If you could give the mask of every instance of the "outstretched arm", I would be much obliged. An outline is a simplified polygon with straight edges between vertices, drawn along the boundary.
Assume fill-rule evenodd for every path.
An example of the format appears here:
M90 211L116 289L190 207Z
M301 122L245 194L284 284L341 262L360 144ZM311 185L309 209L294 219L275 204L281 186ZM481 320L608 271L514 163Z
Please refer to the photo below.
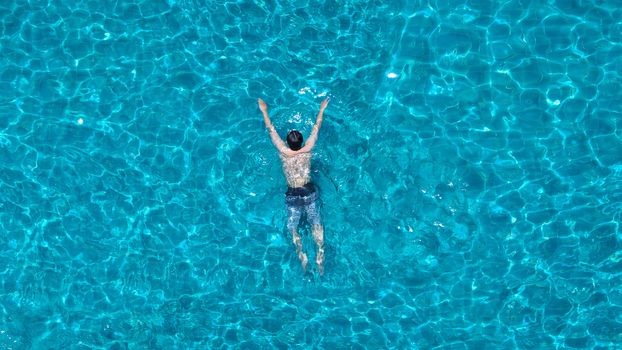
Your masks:
M321 104L319 112L317 116L315 124L309 137L304 146L300 151L309 152L314 146L317 140L319 131L321 127L323 120L323 116L324 112L330 100L328 96Z
M285 144L276 131L269 117L267 110L267 104L259 97L258 104L260 109L263 115L263 117L266 127L269 131L271 139L276 148L281 152L287 152L287 148Z

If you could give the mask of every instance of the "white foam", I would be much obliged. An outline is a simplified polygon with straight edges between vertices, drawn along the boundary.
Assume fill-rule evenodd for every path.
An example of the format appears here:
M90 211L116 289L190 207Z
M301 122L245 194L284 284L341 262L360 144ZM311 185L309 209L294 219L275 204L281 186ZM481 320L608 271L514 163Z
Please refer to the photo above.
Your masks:
M303 95L307 93L311 93L311 89L309 87L305 87L303 88L302 88L297 92L301 95Z

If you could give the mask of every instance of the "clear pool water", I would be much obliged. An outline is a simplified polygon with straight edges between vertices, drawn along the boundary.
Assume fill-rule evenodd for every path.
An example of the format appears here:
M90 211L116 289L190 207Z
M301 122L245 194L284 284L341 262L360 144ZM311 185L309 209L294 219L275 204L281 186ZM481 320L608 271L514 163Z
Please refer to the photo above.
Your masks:
M622 341L622 260L620 223L622 208L622 10L618 1L433 1L170 1L11 0L0 3L0 349L184 349L259 348L558 349L615 349ZM332 96L313 161L313 179L320 189L327 244L326 274L321 278L316 270L304 275L285 230L284 181L277 154L264 130L255 99L265 98L280 134L294 127L308 134L323 95ZM312 249L312 238L306 233L303 244Z

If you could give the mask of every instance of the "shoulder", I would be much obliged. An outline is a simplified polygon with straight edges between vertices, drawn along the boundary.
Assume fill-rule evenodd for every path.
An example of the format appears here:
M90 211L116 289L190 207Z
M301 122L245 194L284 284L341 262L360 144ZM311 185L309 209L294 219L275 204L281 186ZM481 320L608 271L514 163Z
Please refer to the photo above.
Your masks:
M310 154L310 148L309 150L305 150L304 146L301 150L295 151L285 147L279 152L282 156L289 158L304 154Z

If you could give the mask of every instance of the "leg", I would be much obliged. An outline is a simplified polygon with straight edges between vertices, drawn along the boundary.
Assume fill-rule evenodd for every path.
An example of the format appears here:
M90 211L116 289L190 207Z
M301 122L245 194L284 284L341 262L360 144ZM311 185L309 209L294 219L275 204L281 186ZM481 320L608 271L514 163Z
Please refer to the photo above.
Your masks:
M312 200L305 208L308 220L312 227L312 232L314 240L317 246L316 263L318 266L318 270L322 276L324 272L324 268L323 264L324 260L324 229L321 223L320 216L316 200Z
M292 231L293 242L296 248L296 252L301 262L302 266L304 272L306 272L307 265L308 263L308 259L306 255L302 250L302 246L301 239L300 235L295 231Z
M314 240L317 246L316 262L321 276L324 274L324 268L323 264L324 260L324 230L322 225L312 225L312 229Z
M287 226L289 231L292 235L292 240L295 246L297 255L301 262L304 271L306 272L308 261L307 255L303 252L301 238L297 231L298 225L302 214L301 209L295 206L289 205L287 206L288 214L288 219Z

